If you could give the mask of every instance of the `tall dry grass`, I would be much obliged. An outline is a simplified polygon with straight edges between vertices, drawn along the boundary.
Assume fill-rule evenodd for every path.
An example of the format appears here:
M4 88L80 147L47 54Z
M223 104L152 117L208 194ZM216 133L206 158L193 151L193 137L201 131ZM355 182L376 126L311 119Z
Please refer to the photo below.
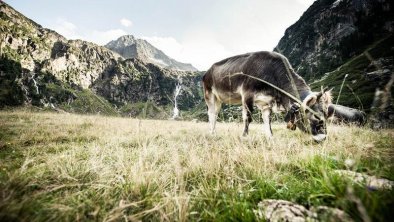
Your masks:
M343 209L356 219L362 219L345 187L354 186L356 196L367 209L370 218L385 220L394 201L393 191L368 191L360 184L353 184L332 172L336 169L346 169L345 160L355 160L351 170L393 179L393 131L389 130L377 132L364 128L328 125L328 140L318 145L308 136L299 131L288 131L283 123L273 124L274 139L265 140L260 125L252 124L249 137L241 137L242 124L232 123L218 123L216 136L208 133L208 124L177 121L143 120L111 117L14 111L10 112L0 112L0 190L0 218L10 220L46 221L51 220L69 221L82 220L127 221L141 220L178 221L201 220L255 220L253 212L259 201L265 198L284 199L297 202L306 206L327 205Z

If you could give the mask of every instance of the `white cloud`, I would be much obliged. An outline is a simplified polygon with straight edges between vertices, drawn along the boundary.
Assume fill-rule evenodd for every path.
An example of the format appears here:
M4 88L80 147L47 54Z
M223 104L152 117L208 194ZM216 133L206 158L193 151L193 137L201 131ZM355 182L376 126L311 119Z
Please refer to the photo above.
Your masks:
M225 49L225 47L213 39L208 37L197 36L193 37L181 42L177 41L174 37L164 37L154 36L152 37L141 37L150 43L157 48L161 50L167 55L176 60L182 62L190 63L198 69L201 70L207 70L213 63L218 61L229 56L233 55L233 53Z
M121 36L129 34L125 31L121 29L110 29L112 30L100 31L95 30L88 34L87 35L85 39L93 42L100 45L104 45L111 41L116 39L120 37Z
M98 30L91 30L79 27L63 18L59 18L55 20L55 24L48 27L54 30L68 39L81 39L87 41L93 42L100 45L104 45L110 41L116 39L121 36L129 34L125 30L121 29Z
M312 4L315 0L296 0L297 2L304 6L311 6Z
M120 21L121 25L125 27L131 27L133 25L132 21L128 20L130 19L122 18Z
M141 38L146 40L150 43L157 48L161 50L167 55L175 59L175 58L179 59L179 57L183 52L185 47L174 38L172 37L162 37L154 36L152 37L143 37Z
M73 39L80 39L81 37L77 32L77 26L72 23L68 21L63 18L59 18L57 19L55 24L52 28L60 34L68 38Z

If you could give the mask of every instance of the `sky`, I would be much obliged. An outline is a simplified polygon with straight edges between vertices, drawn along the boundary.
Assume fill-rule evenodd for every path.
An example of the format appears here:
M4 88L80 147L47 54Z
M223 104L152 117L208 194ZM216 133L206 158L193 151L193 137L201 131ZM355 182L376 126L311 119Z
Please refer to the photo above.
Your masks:
M130 34L146 40L169 56L181 62L190 63L200 70L206 70L214 63L230 56L255 51L272 51L288 27L296 22L307 8L312 4L315 0L110 0L65 0L61 1L47 0L6 0L4 1L29 18L46 28L52 29L69 39L81 39L103 45L123 35Z

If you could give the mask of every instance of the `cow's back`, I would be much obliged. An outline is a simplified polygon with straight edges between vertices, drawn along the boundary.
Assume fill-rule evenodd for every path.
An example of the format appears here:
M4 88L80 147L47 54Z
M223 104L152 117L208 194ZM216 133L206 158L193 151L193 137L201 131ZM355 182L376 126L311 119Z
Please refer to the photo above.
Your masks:
M212 65L210 71L214 73L215 76L222 77L230 74L239 73L243 73L257 77L261 76L264 73L270 72L271 74L274 69L281 69L286 67L284 63L288 63L286 58L279 54L274 52L260 51L262 52L258 52L248 53L227 58Z
M242 84L247 88L254 91L258 91L262 89L266 86L263 82L252 78L247 78L246 74L269 82L291 93L293 89L290 83L290 79L289 74L295 80L297 87L303 87L307 90L309 89L304 80L294 72L286 58L281 54L273 52L262 51L260 52L254 52L231 57L218 62L212 65L212 67L208 70L203 79L205 86L209 88L213 86L224 91L234 91ZM240 72L244 75L239 75Z

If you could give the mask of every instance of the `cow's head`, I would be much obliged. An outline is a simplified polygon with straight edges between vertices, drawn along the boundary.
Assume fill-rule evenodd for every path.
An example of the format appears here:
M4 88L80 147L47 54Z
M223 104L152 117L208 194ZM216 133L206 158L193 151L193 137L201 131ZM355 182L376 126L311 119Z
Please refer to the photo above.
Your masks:
M326 128L326 124L327 110L328 106L331 102L331 90L324 89L321 92L309 94L302 102L302 106L311 108L309 109L305 108L305 119L304 117L299 104L295 103L292 105L285 118L285 120L287 123L287 128L294 130L298 127L305 132L311 132L314 140L318 142L325 140L327 133Z

